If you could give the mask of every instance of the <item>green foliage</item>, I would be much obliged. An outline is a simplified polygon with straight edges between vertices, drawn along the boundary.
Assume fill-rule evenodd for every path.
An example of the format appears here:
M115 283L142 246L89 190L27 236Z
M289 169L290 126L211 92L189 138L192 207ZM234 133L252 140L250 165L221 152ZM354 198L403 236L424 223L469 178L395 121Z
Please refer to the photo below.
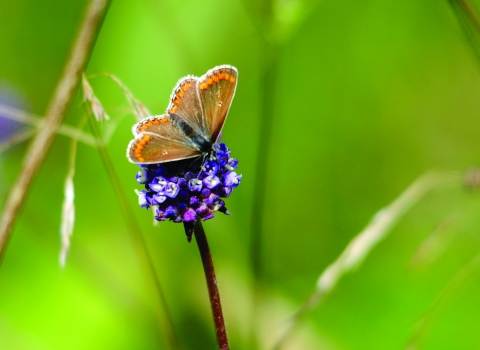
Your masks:
M112 73L154 114L163 114L176 81L186 74L201 75L218 64L232 64L240 70L237 91L222 136L238 160L243 183L226 202L232 216L219 215L204 224L214 259L232 349L250 349L252 331L260 349L269 349L278 339L285 320L303 304L321 274L380 209L395 200L417 177L432 169L462 171L479 164L480 80L477 61L448 1L326 1L278 0L269 5L246 1L112 1L85 75ZM58 136L31 190L17 222L0 271L0 341L2 349L169 349L167 318L158 295L139 258L99 152L89 145L78 143L75 176L75 226L65 270L58 265L63 187L68 168L70 138ZM480 197L456 183L430 192L411 209L356 270L346 275L327 298L305 316L285 345L284 349L402 349L409 343L421 349L478 349L479 271L475 259L479 251ZM111 120L102 124L118 123L107 148L134 215L138 219L168 304L176 335L184 349L215 349L215 338L199 254L195 245L187 243L182 226L165 222L153 227L152 213L136 207L135 167L124 157L135 118L120 88L102 75L88 80ZM87 2L20 0L0 3L0 90L15 94L24 110L43 116ZM0 154L0 207L16 177L28 144L22 144ZM249 246L253 235L262 235L260 285L253 282ZM80 90L64 122L76 127L85 112ZM260 288L257 323L251 320L254 285ZM274 85L265 80L265 69L275 60ZM261 169L255 168L262 147L269 149ZM263 193L253 193L259 176L266 176ZM252 216L252 207L264 195L260 216ZM273 103L264 108L265 94L274 95ZM261 133L263 119L270 120L267 128Z

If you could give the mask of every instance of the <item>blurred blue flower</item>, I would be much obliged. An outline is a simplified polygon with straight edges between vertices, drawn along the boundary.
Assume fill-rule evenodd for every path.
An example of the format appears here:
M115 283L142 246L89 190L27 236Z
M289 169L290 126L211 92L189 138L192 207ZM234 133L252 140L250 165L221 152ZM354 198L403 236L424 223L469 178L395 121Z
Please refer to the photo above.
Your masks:
M0 106L11 107L22 110L21 109L25 108L25 104L19 93L14 90L11 86L1 83L0 84ZM0 142L8 137L21 128L23 124L12 119L3 114L0 109Z

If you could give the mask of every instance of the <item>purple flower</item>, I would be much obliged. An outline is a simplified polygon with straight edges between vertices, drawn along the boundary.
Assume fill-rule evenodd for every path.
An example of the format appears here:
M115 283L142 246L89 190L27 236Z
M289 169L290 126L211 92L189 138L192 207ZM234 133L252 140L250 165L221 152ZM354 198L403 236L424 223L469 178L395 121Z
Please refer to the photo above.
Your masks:
M223 182L226 187L228 187L232 188L237 187L240 183L241 178L242 176L241 175L237 175L235 172L231 171L223 175Z
M180 188L177 183L173 182L168 182L168 183L165 190L165 195L169 197L170 198L175 198L179 192L180 190Z
M210 175L203 179L203 183L207 188L211 190L219 186L220 184L220 180L217 176L211 175Z
M137 172L136 177L137 182L141 184L146 184L148 181L149 180L147 176L148 176L148 173L146 169L143 168Z
M164 177L158 176L154 178L149 184L150 189L155 192L163 192L166 186L167 186L167 182ZM141 183L143 182L138 182Z
M219 169L219 165L217 162L211 161L207 161L204 165L204 171L207 175L211 175L213 176L217 174Z
M233 171L238 167L238 161L230 156L230 151L224 143L214 144L213 151L192 161L192 159L156 164L140 165L141 168L136 175L137 182L145 186L145 190L138 191L139 205L144 208L154 207L156 220L161 221L170 220L178 223L182 222L192 227L196 219L207 220L213 218L216 210L228 215L231 213L226 209L224 201L220 199L229 197L233 189L239 185L242 176Z
M150 205L147 199L147 191L143 190L142 191L138 191L138 198L140 207L149 209L150 207Z
M203 184L201 180L194 178L193 178L189 180L188 185L188 189L192 192L199 192L202 190L202 186Z

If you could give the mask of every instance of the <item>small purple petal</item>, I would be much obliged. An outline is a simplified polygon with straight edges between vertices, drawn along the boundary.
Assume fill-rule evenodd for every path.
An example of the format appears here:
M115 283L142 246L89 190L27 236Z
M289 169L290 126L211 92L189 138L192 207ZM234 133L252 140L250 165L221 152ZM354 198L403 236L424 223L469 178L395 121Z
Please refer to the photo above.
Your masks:
M217 175L219 168L219 164L213 161L207 161L204 166L204 172L209 175Z
M156 203L160 204L164 202L168 198L163 194L165 193L155 193L152 197L155 201Z
M164 211L163 211L159 208L157 208L156 211L155 219L158 221L165 221L166 219L166 217Z
M202 216L206 214L210 211L206 203L201 203L197 209L195 210L198 215Z
M186 188L187 186L187 180L184 179L186 178L181 177L183 178L179 178L178 183L177 181L178 186L182 188Z
M180 212L184 212L188 207L186 203L182 202L181 202L177 204L178 211Z
M138 192L138 199L140 207L149 209L150 205L147 199L147 191L143 190Z
M213 206L219 198L219 196L215 194L212 193L208 198L205 198L203 202L210 206Z
M193 192L200 192L202 189L202 181L194 178L195 179L190 179L188 183L188 189Z
M225 204L223 200L219 199L218 199L213 206L212 210L215 211L220 210L223 206L224 208Z
M240 182L241 176L242 175L238 175L233 171L229 172L228 172L222 176L223 184L226 186L231 187L233 188L238 186Z
M217 176L209 175L211 176L207 176L204 180L203 178L203 183L207 188L212 189L213 189L219 186L220 184L220 180Z
M226 145L226 144L222 142L222 143L219 144L219 150L223 152L229 152L229 150Z
M208 188L204 188L202 191L201 196L203 198L209 197L211 193L211 192Z
M150 182L149 186L152 191L156 192L160 192L164 190L167 184L167 182L164 177L158 176L157 176Z
M148 170L144 168L143 168L139 170L136 175L136 179L139 184L143 184L147 183L149 179L148 178Z
M237 168L238 166L238 160L234 158L229 158L227 163L228 163L229 166L233 168Z
M218 191L218 195L221 197L225 198L229 197L232 191L232 187L223 187Z
M177 216L178 215L178 211L175 207L171 205L166 208L164 212L165 212L165 216L169 218L173 218Z
M187 222L191 222L196 220L196 211L190 208L188 210L183 213L183 221Z
M191 197L190 198L189 203L190 205L194 205L198 204L200 200L199 199L197 196L193 196Z
M169 182L166 187L165 191L165 195L171 198L175 198L179 192L180 191L180 187L174 182Z

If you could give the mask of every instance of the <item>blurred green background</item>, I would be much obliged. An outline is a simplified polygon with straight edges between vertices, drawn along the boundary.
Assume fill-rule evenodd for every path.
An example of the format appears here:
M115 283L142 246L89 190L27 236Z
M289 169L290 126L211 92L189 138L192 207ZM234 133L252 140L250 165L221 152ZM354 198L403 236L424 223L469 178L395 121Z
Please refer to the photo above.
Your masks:
M232 349L271 349L288 317L307 299L322 271L335 260L351 239L365 227L375 213L398 197L417 177L430 169L464 171L479 164L480 126L480 67L448 1L342 1L278 0L266 3L250 1L116 1L112 2L91 57L87 73L109 72L120 78L133 94L155 114L164 113L176 81L187 74L201 75L219 63L237 66L240 82L222 135L244 176L241 184L226 201L232 216L219 215L204 224L213 254ZM0 270L0 349L169 349L167 317L150 275L139 262L110 181L97 150L80 142L76 161L75 188L76 222L66 269L59 268L61 208L71 140L58 136L25 202ZM323 303L309 312L282 348L286 349L480 349L480 269L475 259L480 248L480 196L457 183L435 189L419 201L355 271L346 275ZM125 152L135 120L119 88L103 76L90 81L113 121L119 123L107 148L153 259L179 343L182 349L215 349L216 343L200 258L195 243L188 244L181 225L165 222L153 227L151 212L137 207L135 174L138 168L126 160ZM43 115L67 56L87 1L0 1L0 101L39 115ZM0 153L0 190L1 206L18 174L28 141ZM76 126L84 112L79 91L64 122ZM260 262L261 270L252 273L252 249ZM480 1L468 3L480 10ZM252 307L254 291L260 295Z

